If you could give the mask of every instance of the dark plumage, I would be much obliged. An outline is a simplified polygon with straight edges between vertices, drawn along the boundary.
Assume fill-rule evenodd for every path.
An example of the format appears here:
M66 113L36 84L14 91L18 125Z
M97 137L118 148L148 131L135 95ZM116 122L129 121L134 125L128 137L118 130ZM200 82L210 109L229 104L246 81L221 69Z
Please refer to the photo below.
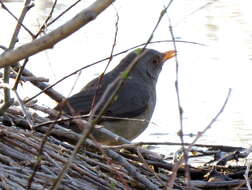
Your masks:
M141 119L150 120L155 107L156 99L156 83L164 61L174 56L176 52L172 51L161 53L152 49L146 49L144 56L140 58L127 79L124 82L118 93L111 104L106 111L104 115L114 117ZM127 68L130 63L135 59L137 55L136 51L133 51L124 58L116 68L104 75L99 87L97 87L98 81L99 79L97 78L88 83L80 92L70 97L64 102L59 104L55 109L62 110L69 115L73 114L68 108L67 104L69 104L74 111L75 114L89 114L94 97L96 95L96 102L98 102L101 96L109 84L122 72ZM124 120L110 120L101 120L100 124L106 128L119 135L131 140L138 136L148 126L148 122ZM96 135L94 134L95 138L99 141L105 144L115 144L108 137L104 137L100 135Z

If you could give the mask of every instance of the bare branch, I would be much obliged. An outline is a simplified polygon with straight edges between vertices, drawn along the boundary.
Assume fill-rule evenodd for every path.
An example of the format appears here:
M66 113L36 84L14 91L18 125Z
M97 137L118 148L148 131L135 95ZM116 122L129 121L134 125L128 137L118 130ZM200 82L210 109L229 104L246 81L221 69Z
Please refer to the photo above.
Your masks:
M116 0L96 0L94 3L87 8L83 10L70 20L63 25L57 28L51 32L46 35L31 42L23 45L14 50L11 50L4 53L0 56L0 68L2 68L9 65L13 65L17 63L19 61L25 58L35 54L43 50L51 48L57 43L63 39L67 37L88 23L93 20L103 11Z

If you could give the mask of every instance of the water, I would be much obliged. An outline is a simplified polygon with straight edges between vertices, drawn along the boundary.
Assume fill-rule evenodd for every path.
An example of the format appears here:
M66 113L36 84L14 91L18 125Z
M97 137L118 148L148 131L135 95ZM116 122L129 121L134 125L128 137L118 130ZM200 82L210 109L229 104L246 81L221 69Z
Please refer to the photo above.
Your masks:
M251 127L252 121L250 112L252 92L250 87L252 64L252 41L251 0L245 0L236 1L232 0L206 1L198 0L180 0L173 3L156 32L153 40L171 39L169 29L169 17L172 21L173 29L176 39L191 41L206 44L204 46L182 43L177 43L179 67L179 82L181 102L184 112L184 134L195 134L204 129L220 109L224 102L230 87L232 90L227 106L216 122L212 126L200 139L197 143L218 144L236 146L248 146L251 142L252 131ZM51 49L31 57L27 67L38 76L48 77L51 83L72 71L109 55L112 47L115 29L116 10L119 14L119 29L115 52L120 51L144 42L147 40L157 20L162 9L168 2L164 0L148 1L143 0L133 1L119 1L102 14L94 21L58 44ZM172 141L180 142L176 133L179 131L178 108L174 85L175 79L175 63L174 59L166 63L161 74L157 87L158 101L151 125L136 141L153 141L157 142ZM76 76L70 78L54 88L66 96L75 92L104 70L106 63L102 63L97 66L84 70L78 82L72 93L71 89ZM30 11L25 23L33 32L37 31L38 24L43 22L45 16L50 9L46 8L47 4L41 3ZM1 8L0 13L0 22L5 29L1 31L0 44L7 46L16 22ZM68 20L85 6L89 5L93 1L83 1L71 11L48 29L49 31ZM23 91L22 97L34 94L39 91L30 85L24 85L19 91ZM163 52L173 48L171 43L161 43L149 46ZM22 5L19 1L5 4L17 15ZM56 8L54 16L58 14L75 1L64 1ZM45 96L41 96L39 100L41 104L54 106L54 102ZM22 31L19 45L30 40L26 32ZM115 58L110 66L111 70L124 55ZM191 142L193 138L185 135L186 142Z

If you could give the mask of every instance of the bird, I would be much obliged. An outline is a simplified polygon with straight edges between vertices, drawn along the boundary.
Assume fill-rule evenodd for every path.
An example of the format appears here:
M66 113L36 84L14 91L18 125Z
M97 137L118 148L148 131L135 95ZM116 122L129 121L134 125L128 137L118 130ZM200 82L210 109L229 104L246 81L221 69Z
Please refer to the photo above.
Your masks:
M100 119L98 124L113 132L114 133L131 141L141 134L147 127L154 111L156 102L156 84L164 62L169 59L175 56L176 52L172 50L162 53L156 50L146 48L144 51L143 56L139 56L133 68L110 104L104 113L105 117ZM73 95L57 105L55 109L65 114L74 115L82 115L89 114L94 105L92 104L98 102L109 85L128 67L139 54L139 48L131 52L124 58L121 61L114 69L104 75L102 78L98 77L94 79L81 89L81 91ZM94 130L92 134L97 141L106 145L115 145L119 143L105 135L99 133ZM105 100L109 98L108 95ZM74 130L79 133L79 131Z

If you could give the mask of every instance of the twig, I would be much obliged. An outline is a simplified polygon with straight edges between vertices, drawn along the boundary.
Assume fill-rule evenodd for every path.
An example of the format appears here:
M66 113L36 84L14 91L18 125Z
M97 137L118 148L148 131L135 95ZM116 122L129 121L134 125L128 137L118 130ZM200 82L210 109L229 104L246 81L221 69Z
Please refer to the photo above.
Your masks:
M64 100L66 98L58 92L53 89L48 87L49 86L48 84L43 82L39 82L35 80L34 80L30 82L38 88L45 91L42 91L54 100L58 102L60 102ZM23 74L24 76L35 77L35 75L26 69L24 69ZM25 103L30 101L32 100L31 98L27 100L26 99Z
M5 88L11 90L12 88L9 83L0 83L0 88L4 88L5 90Z
M225 107L229 99L231 93L231 89L229 89L228 94L224 102L224 103L219 111L216 115L206 127L203 131L198 133L198 134L195 138L191 144L190 142L189 148L188 146L187 150L190 151L195 143L201 136L203 134L208 130L217 119L224 110ZM175 175L178 170L180 165L183 163L184 159L183 158L179 160L175 165L173 169L173 173L174 172L168 183L168 187L171 188L174 181Z
M0 56L0 68L2 68L6 66L14 65L19 61L25 58L52 47L57 43L63 39L67 37L85 25L96 18L101 12L105 10L108 6L112 4L115 0L96 0L93 4L88 7L80 12L71 20L60 26L54 30L47 34L41 37L19 47L14 50L12 50L8 51L1 55Z
M42 141L40 147L36 156L37 157L37 161L34 167L33 172L28 181L27 190L31 189L32 183L37 171L38 171L39 168L42 160L43 158L43 150L46 143L50 134L50 133L54 126L52 124L48 129L48 130L42 139Z
M30 5L31 0L26 0L20 16L19 19L15 19L17 20L17 24L16 26L10 42L8 50L5 51L5 53L13 49L14 48L17 41L18 35L20 31L24 19L27 12L28 12L29 8L28 6ZM6 89L5 87L4 92L4 102L0 109L0 115L2 115L9 107L12 103L13 101L10 96L10 89ZM6 65L4 69L4 75L3 79L4 83L9 83L10 66L8 65ZM12 15L14 16L8 9L4 4L2 1L0 1L1 5Z
M28 102L27 104L26 102L26 106L35 110L37 110L47 114L54 117L55 119L58 115L58 112L57 112L54 110L50 108L43 106L38 105L34 103L31 104L31 102ZM37 126L38 125L34 126L36 128ZM50 124L54 124L52 123L54 122L50 123Z
M37 87L42 90L42 91L32 97L25 102L28 102L37 97L43 93L47 94L50 97L54 100L58 102L62 102L65 98L59 93L52 89L52 87L56 86L59 83L67 78L71 77L72 76L77 73L78 73L82 70L97 64L109 59L111 57L107 57L107 58L102 59L93 63L80 68L81 69L76 70L73 72L55 82L54 84L50 85L49 85L38 80L31 80L30 82ZM146 44L147 43L144 43L140 44L125 50L120 52L113 55L113 57L120 55L127 52L131 50L142 46ZM27 76L25 77L30 77L35 79L39 77L34 76L31 72L26 69L23 71L23 75ZM204 44L196 43L198 42L182 41L176 40L176 42L181 43L195 44L196 45L205 46ZM165 42L172 42L172 40L162 40L160 41L155 41L149 43L151 44Z
M99 101L95 106L92 113L90 115L88 121L91 122L91 126L92 126L97 123L97 122L101 117L113 99L119 90L123 83L126 79L128 75L131 71L135 65L138 61L140 59L146 54L146 51L141 51L141 52L132 62L125 70L124 72L119 75L116 79L109 84L101 97ZM97 113L97 117L95 117L97 110L101 110Z
M183 19L182 17L178 22L176 22L174 26L177 26L178 24L186 19L187 19L194 14L203 9L219 1L220 0L214 0L209 2L208 2L198 8L194 10L188 14L184 15Z
M107 64L102 74L103 76L105 72L106 74L107 69L109 66L113 58L114 51L117 41L117 39L119 27L118 28L119 22L119 15L117 11L116 10L116 15L115 30L114 37L112 46L110 56Z
M168 8L170 4L161 12L161 13L155 26L144 46L140 51L138 55L132 62L125 70L123 73L122 73L110 84L108 86L104 93L95 107L93 113L90 114L89 121L91 122L91 126L96 123L107 108L118 91L122 85L124 81L125 80L126 80L128 75L132 70L137 63L138 60L144 56L146 52L145 51L146 47L148 46L152 39L156 30L160 23L163 17L165 12ZM94 115L98 109L99 108L100 108L102 104L103 106L100 110L100 112L96 115L98 115L94 120ZM110 96L106 101L104 104L104 106L103 103L104 101L106 96L110 95L108 96ZM112 93L110 93L110 90L113 89Z
M137 154L139 157L139 158L143 163L146 169L152 173L157 179L160 183L161 184L164 186L165 186L165 183L162 181L153 168L149 167L147 162L143 156L139 147L136 147Z
M17 100L19 103L22 109L24 115L29 125L30 129L33 129L33 125L34 125L32 121L32 117L29 112L28 112L26 107L25 106L23 102L19 96L16 90L13 90L14 94L15 93Z
M3 8L15 19L18 23L18 25L22 26L33 38L34 36L34 35L23 23L23 19L20 18L23 17L24 17L27 11L30 9L30 5L29 7L31 0L26 0L24 8L25 14L23 15L22 16L23 12L23 10L21 14L21 15L19 19L8 9L2 1L0 1L2 8Z
M77 119L87 119L90 115L91 114L88 114L84 115L68 116L64 118L60 118L55 120L51 120L43 123L38 124L33 128L37 128L41 126L46 126L52 124L60 123L62 122L71 121ZM101 119L118 120L133 121L149 123L156 124L151 121L143 119L132 118L122 117L105 116L101 116ZM27 106L32 108L43 112L46 113L55 118L55 116L59 113L54 110L42 107L37 105L35 107L32 103L32 105L26 104ZM140 144L138 145L145 144L144 141L143 143L138 143ZM152 143L157 145L159 143ZM97 115L94 116L97 117ZM138 144L137 142L136 144ZM178 142L177 144L179 144Z
M13 86L13 90L17 90L18 85L20 81L22 73L29 59L27 58L26 58L23 64L19 69L18 74L17 74L15 82Z
M176 52L175 58L176 68L176 74L175 87L177 100L177 104L179 113L179 117L180 127L179 136L182 144L182 148L185 155L186 156L187 154L185 149L183 145L184 144L184 140L183 135L184 137L183 130L183 109L181 103L180 97L179 84L179 64L177 54ZM172 37L174 50L177 52L177 48L175 41L175 39L171 23L171 20L169 20L170 23L169 28L171 36Z
M192 142L190 147L187 149L190 150L196 141L209 129L210 129L213 124L221 114L224 110L229 99L232 91L231 87L228 91L228 93L223 105L222 106L218 113L215 116L205 128L204 130L198 133L198 134Z
M103 79L104 75L107 70L107 69L109 66L113 58L114 51L116 44L118 34L118 30L119 16L117 11L116 15L117 19L115 25L115 31L114 38L111 50L110 56L108 60L108 63L107 63L105 68L101 75L100 75L96 85L96 91L92 101L90 113L92 114L94 106L96 102L96 99L98 91L100 87L100 85Z
M6 110L12 105L13 101L13 99L11 99L10 93L10 89L8 88L4 88L4 101L2 106L1 104L0 111L0 115L3 115ZM9 79L10 67L8 66L7 65L4 69L3 81L5 84L9 84Z
M0 49L5 50L9 49L8 48L2 45L0 45Z
M35 40L44 30L45 30L48 25L49 24L47 24L50 19L52 16L52 15L57 3L57 0L54 0L54 2L49 14L48 15L44 22L41 26L37 33L34 37Z
M61 13L54 19L46 25L50 26L52 24L61 17L67 12L75 6L81 1L83 0L77 0L76 2L71 5Z
M31 77L33 76L29 77L26 77L21 75L21 81L28 82L26 81L34 82L32 81L41 82L49 82L49 79L48 78L40 77ZM13 73L10 73L9 77L14 79L16 78L17 74ZM3 76L3 73L0 73L0 78L4 77Z
M163 145L180 146L182 146L182 143L170 142L138 142L128 145L123 145L109 146L112 148L119 148L117 149L123 148L139 146L148 145L156 145L154 146ZM241 151L245 149L243 147L227 146L221 145L217 145L199 144L195 144L194 142L193 146L197 147L201 147L210 148L212 150L221 150L226 152L230 152L236 150ZM184 143L184 146L189 146L192 144L190 143Z
M126 159L121 156L117 153L111 150L107 149L106 151L109 156L114 160L115 160L124 166L124 168L128 171L130 175L134 177L138 180L145 185L146 189L155 190L159 190L159 188L153 183L146 178L137 171L135 167L128 163Z
M175 55L176 71L175 90L176 90L177 104L179 113L179 117L180 129L178 135L179 133L180 140L182 145L183 159L185 162L185 168L186 166L185 174L187 182L186 181L187 187L190 190L192 189L190 182L190 175L188 163L188 152L185 147L184 145L184 141L183 122L183 108L181 104L179 86L179 64L177 54ZM167 185L167 189L172 189L177 171L178 167L175 166L173 172L172 177L168 184ZM169 18L169 24L170 22L169 29L173 42L173 46L175 51L177 52L177 48L176 46L175 39L172 26L171 20ZM177 165L179 163L178 161Z
M79 71L77 74L77 75L72 85L71 84L71 89L70 89L68 94L67 97L69 97L72 93L74 89L75 88L79 78L81 75L82 71Z
M250 183L250 178L252 177L249 177L249 173L251 164L251 160L248 160L247 158L246 163L247 167L245 172L244 177L245 178L248 189L251 190L252 189ZM248 155L251 154L252 150L252 146L251 146L246 150L248 151L246 151Z
M245 180L235 180L229 181L213 182L209 182L197 180L192 180L192 184L195 186L200 188L201 189L219 189L223 188L230 189L235 189L235 187L240 185L241 184L246 184Z

